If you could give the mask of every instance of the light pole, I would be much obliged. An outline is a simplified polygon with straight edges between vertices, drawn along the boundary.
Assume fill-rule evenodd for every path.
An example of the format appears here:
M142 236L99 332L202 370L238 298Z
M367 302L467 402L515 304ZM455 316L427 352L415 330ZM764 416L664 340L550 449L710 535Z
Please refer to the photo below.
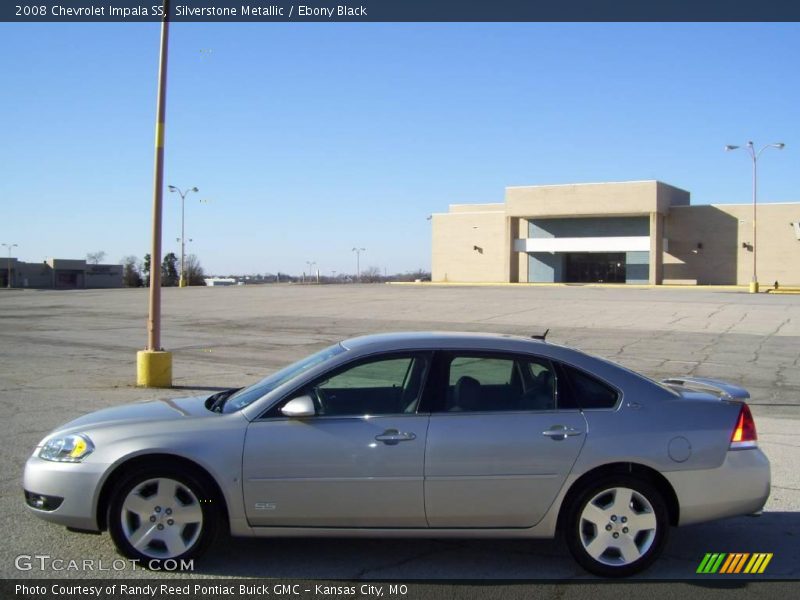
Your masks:
M759 289L757 274L757 264L756 260L757 254L757 246L756 242L757 228L757 165L760 155L768 148L776 148L781 150L785 147L785 143L774 143L766 145L756 152L753 141L748 141L745 147L752 160L752 190L753 212L753 233L752 246L753 258L752 277L749 288L750 293L757 293ZM735 145L726 145L724 150L729 151L741 148Z
M356 253L357 261L357 281L361 282L360 281L360 254L365 251L365 248L361 248L355 247L351 250Z
M306 261L307 266L308 264L309 272L309 277L310 277L313 271L312 267L316 266L318 264L314 261ZM318 284L319 282L319 272L317 268L317 275L316 280Z
M2 246L8 247L8 260L7 264L8 274L7 288L10 289L12 288L12 282L11 275L12 271L11 266L11 253L13 248L19 246L16 243L12 244L2 243Z
M169 185L168 188L170 192L177 192L181 198L181 255L180 270L179 287L186 287L185 268L184 269L185 259L185 197L190 192L199 192L199 188L195 187L189 188L183 191L175 186Z

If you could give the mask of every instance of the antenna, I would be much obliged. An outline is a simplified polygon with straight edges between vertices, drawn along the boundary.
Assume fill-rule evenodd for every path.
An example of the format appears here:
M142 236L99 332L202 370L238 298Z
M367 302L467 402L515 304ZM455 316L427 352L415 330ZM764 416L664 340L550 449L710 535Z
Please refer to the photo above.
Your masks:
M538 339L536 340L546 341L546 338L550 330L548 328L541 334L535 334L530 337L533 339Z

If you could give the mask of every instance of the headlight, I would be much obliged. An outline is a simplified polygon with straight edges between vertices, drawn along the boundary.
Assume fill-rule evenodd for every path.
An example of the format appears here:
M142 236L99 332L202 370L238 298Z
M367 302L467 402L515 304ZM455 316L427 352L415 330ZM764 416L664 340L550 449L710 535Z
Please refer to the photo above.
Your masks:
M41 448L38 453L39 458L52 461L63 462L79 462L94 450L94 445L87 436L79 434L71 434L73 435L60 436L52 438L45 443Z

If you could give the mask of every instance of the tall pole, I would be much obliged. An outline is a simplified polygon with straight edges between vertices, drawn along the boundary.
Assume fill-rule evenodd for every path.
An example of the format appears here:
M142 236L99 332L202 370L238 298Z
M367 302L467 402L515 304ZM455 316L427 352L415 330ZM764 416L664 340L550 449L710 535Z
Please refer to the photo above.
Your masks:
M360 281L360 253L365 250L365 248L361 248L355 247L351 250L356 253L357 261L357 281L361 282Z
M168 57L169 13L169 0L164 0L164 6L165 16L162 22L159 67L159 77L157 99L157 116L155 134L155 155L153 201L153 211L150 282L149 299L148 340L147 349L151 351L161 351L161 285L162 215L164 151L166 102Z
M757 240L756 242L757 233L757 155L755 154L752 141L748 141L747 145L751 155L753 164L752 181L753 218L753 261L751 287L754 287L756 292L758 291L757 264Z
M318 285L319 281L319 268L316 262L314 261L305 261L308 266L309 272L308 270L309 275L309 279L314 273L314 267L316 267L316 282Z
M760 290L757 275L757 164L761 153L768 148L776 148L781 150L785 147L785 143L774 143L763 146L760 150L756 151L753 141L748 141L746 145L746 149L752 160L752 219L753 223L752 242L753 263L752 268L752 276L749 288L751 293L756 293ZM734 150L739 148L739 146L731 145L726 145L724 150L729 151Z
M176 192L180 195L181 201L181 253L180 266L179 287L186 287L187 283L185 275L185 198L189 192L197 192L200 190L196 187L190 188L183 190L171 185L168 188L170 192Z
M12 248L18 246L18 244L11 244L3 243L2 245L7 247L8 251L8 256L7 267L8 273L7 288L10 289L12 288L12 277L11 260L11 256Z
M185 287L185 211L185 194L181 194L181 259L180 266L179 287Z
M155 129L155 151L152 213L153 217L149 298L148 337L146 349L137 353L137 385L149 387L172 387L172 354L161 349L161 256L163 181L165 125L170 1L163 0L164 15L161 28L156 124Z

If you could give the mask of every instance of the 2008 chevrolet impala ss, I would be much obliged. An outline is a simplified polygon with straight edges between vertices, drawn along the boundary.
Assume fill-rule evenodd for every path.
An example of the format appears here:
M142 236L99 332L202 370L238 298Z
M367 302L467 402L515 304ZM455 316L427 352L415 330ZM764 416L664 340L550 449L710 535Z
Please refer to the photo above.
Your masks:
M552 537L561 531L575 560L592 573L607 576L626 576L647 567L663 549L670 527L761 511L770 491L770 463L759 448L746 390L714 380L683 378L658 383L608 361L544 341L504 335L435 333L399 333L354 338L324 349L250 386L205 397L151 401L106 409L78 418L46 436L26 464L23 485L27 504L38 517L84 531L108 531L121 554L144 561L189 558L205 550L222 527L236 536L307 536Z

